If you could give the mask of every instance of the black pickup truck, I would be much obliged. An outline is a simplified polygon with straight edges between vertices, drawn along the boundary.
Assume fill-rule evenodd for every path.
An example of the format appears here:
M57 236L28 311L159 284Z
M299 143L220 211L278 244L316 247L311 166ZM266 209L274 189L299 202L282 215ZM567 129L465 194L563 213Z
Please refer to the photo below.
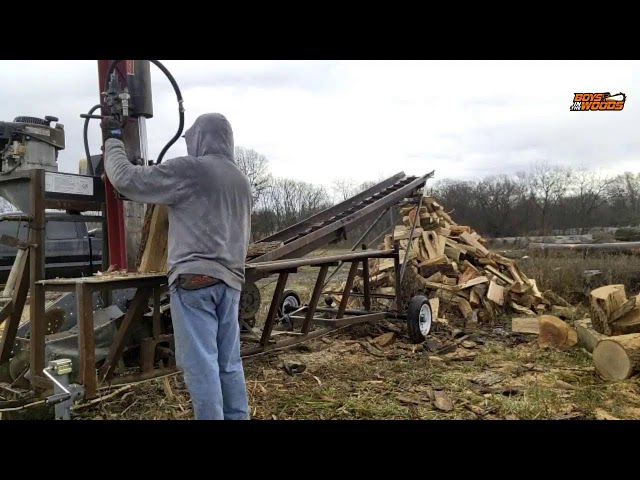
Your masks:
M101 268L102 256L102 239L99 231L94 230L90 232L86 223L54 220L47 220L45 231L45 278L90 276ZM0 283L5 284L17 254L17 248L8 246L0 243ZM0 222L0 236L5 235L15 237L27 241L28 229L26 222L4 220ZM14 214L18 212L10 212Z

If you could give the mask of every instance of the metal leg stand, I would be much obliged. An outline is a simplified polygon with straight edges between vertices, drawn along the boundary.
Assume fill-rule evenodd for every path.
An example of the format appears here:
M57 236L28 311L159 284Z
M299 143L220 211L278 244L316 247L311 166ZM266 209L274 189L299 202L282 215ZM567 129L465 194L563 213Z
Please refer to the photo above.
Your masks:
M72 370L72 364L70 359L57 359L49 362L49 366L42 371L53 382L54 386L53 394L46 399L46 405L55 405L55 420L70 420L70 406L84 396L84 389L81 385L75 384L69 384L69 374Z

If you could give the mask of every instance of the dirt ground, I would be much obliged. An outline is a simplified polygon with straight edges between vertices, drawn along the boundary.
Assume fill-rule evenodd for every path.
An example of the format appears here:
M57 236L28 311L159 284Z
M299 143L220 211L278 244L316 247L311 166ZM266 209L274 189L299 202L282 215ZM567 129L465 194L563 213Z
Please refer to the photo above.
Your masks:
M469 336L442 326L423 344L411 345L401 325L383 322L374 326L356 326L287 350L246 359L245 368L252 418L256 420L351 419L524 419L640 419L640 379L608 384L595 373L589 353L577 347L565 352L539 349L536 338L510 333L499 327L484 328ZM103 393L112 397L74 409L74 419L192 419L190 402L180 374L136 385L117 388ZM393 333L393 343L385 347L377 347L375 339L386 333Z

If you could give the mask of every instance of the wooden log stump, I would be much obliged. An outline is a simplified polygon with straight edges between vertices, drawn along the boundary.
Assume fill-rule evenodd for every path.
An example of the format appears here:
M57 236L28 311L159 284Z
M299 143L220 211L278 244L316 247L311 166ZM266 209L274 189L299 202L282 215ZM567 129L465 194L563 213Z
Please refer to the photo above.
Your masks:
M554 347L560 349L567 349L573 347L577 342L577 332L562 320L552 315L543 315L538 317L539 331L538 343L541 348Z
M635 333L601 339L597 344L593 352L593 360L595 368L602 377L607 380L618 381L628 379L640 370L640 334Z

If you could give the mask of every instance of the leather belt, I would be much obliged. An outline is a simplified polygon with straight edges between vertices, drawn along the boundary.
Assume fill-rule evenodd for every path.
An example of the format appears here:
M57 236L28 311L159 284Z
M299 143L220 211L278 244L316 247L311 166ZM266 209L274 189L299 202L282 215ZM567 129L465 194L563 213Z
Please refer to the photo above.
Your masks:
M222 281L216 278L204 275L190 274L183 274L178 276L178 286L183 289L188 290L195 290L212 286Z

